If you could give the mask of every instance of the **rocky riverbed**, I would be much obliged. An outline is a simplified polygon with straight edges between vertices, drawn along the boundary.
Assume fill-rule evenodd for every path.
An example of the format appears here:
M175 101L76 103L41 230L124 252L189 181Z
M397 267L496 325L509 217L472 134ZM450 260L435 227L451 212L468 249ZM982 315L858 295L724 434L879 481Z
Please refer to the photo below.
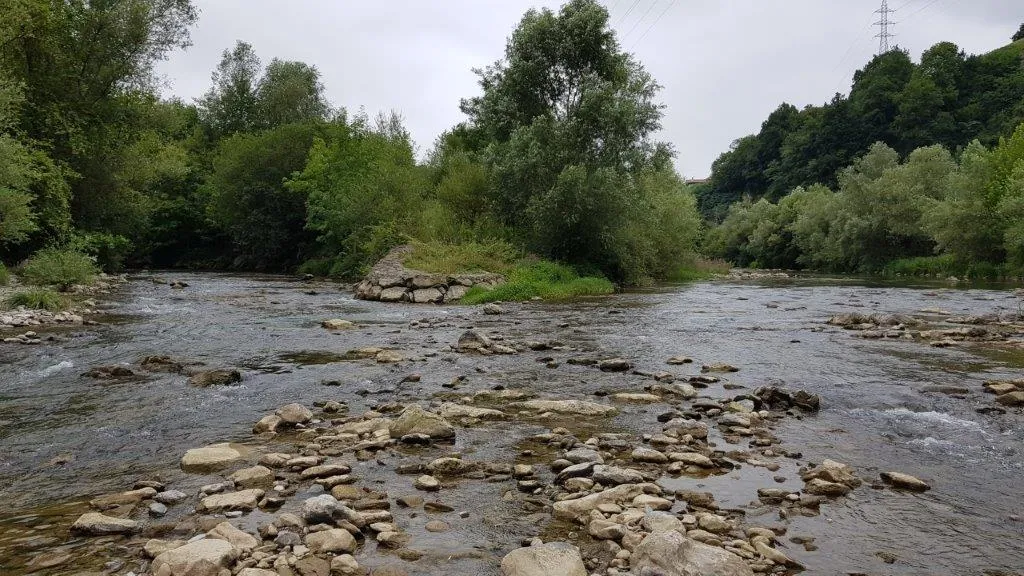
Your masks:
M490 307L417 307L353 301L340 286L275 278L189 275L179 291L139 278L116 303L119 321L40 346L0 348L10 380L0 388L0 492L9 506L0 516L0 568L6 574L320 575L337 574L728 574L1011 574L1022 568L1016 543L1021 535L1021 410L975 411L990 402L984 382L1017 382L1022 363L1010 349L1020 336L1004 325L999 349L923 346L920 338L855 339L826 319L843 314L908 314L927 300L962 315L1012 312L1013 301L1004 292L898 288L788 279L729 280L567 304L528 303Z

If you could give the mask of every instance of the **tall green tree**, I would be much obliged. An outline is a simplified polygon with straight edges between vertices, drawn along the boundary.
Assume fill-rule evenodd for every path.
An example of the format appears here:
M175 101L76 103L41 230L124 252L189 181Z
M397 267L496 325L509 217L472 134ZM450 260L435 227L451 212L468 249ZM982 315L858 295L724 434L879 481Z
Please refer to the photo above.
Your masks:
M556 13L548 9L528 11L508 41L504 59L478 72L483 94L463 101L462 109L469 117L469 128L487 143L482 155L491 173L492 202L501 221L522 230L530 247L552 258L600 265L605 272L620 279L628 272L613 244L624 232L628 219L645 200L637 179L647 171L665 167L672 152L668 145L653 140L652 135L659 128L663 106L655 101L659 86L635 59L621 48L610 25L607 10L594 0L571 0Z
M262 66L251 44L238 40L233 48L223 52L221 60L211 76L213 86L199 101L200 117L208 127L214 140L227 137L239 132L247 132L256 129L259 123L257 88Z
M267 67L256 86L256 125L268 128L294 123L326 120L331 111L324 94L324 87L320 80L320 75L316 67L301 62L280 60L275 58Z

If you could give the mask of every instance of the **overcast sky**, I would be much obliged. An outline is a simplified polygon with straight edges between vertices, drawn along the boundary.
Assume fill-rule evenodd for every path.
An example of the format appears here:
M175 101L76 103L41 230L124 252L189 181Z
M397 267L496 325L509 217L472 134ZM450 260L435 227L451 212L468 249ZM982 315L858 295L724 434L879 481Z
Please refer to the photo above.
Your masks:
M530 0L289 0L194 0L201 12L190 49L173 54L157 68L167 85L164 92L192 100L210 88L210 74L224 50L240 39L251 43L265 64L274 57L311 63L320 70L331 103L354 111L363 105L371 115L380 110L398 110L422 152L429 148L437 135L463 118L458 108L459 98L479 93L473 69L501 58L507 38L527 8L545 6L557 9L561 2ZM823 103L838 91L847 93L853 73L877 51L875 19L881 0L605 0L622 46L635 54L664 88L660 96L667 106L661 138L674 144L678 152L677 167L687 177L706 177L712 161L738 137L757 131L764 118L783 100L800 106ZM1024 19L1024 0L891 0L897 45L909 49L913 58L937 41L950 40L969 53L985 52L1007 43Z

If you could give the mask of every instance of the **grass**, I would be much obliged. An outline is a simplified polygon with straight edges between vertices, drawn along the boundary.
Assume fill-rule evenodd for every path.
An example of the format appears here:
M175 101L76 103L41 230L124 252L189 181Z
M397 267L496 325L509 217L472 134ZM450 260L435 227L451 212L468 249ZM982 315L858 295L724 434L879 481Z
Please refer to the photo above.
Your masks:
M5 286L9 283L10 279L10 274L8 270L4 264L0 261L0 286Z
M665 280L672 282L692 282L712 279L716 277L728 274L732 267L729 263L723 260L713 260L697 259L692 262L678 269Z
M34 254L21 267L20 276L29 283L42 286L51 285L58 287L61 291L65 291L77 284L87 284L92 282L97 272L96 266L91 258L79 252L54 248L46 248Z
M35 289L17 292L5 300L5 305L9 308L16 308L20 306L30 309L40 309L57 312L66 308L68 304L67 300L60 294L51 290L43 289Z
M506 274L512 270L523 257L522 252L507 242L496 240L484 242L473 242L454 244L434 241L428 242L416 241L412 243L414 250L404 263L408 268L441 274L452 274L468 272L492 272Z
M528 263L521 263L506 273L507 282L492 289L473 287L460 301L465 304L477 304L496 301L523 301L538 297L551 300L563 300L586 296L606 295L614 292L614 285L604 277L586 276L581 277L570 267L547 261L535 261Z

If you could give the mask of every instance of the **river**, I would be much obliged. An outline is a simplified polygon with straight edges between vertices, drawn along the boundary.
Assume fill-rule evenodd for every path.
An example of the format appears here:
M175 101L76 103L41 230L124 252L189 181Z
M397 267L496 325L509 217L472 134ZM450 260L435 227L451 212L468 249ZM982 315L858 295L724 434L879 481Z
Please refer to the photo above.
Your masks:
M1024 419L1019 410L1001 414L976 411L994 403L981 387L984 380L1023 377L1024 353L1015 348L974 345L934 348L914 341L861 339L823 323L833 314L844 312L909 313L933 319L927 308L962 314L1017 311L1020 302L1011 292L925 284L896 286L856 279L818 278L706 282L652 289L573 303L507 304L504 316L482 317L474 308L395 305L357 301L334 284L273 276L160 273L136 276L107 299L101 325L51 331L59 340L36 346L0 344L0 573L63 574L72 563L34 573L24 562L43 551L80 549L82 541L65 533L89 496L128 489L137 478L156 477L169 484L195 487L200 482L176 468L185 449L216 442L250 440L252 423L284 403L340 400L356 415L380 402L423 400L446 390L443 385L462 375L471 389L501 385L582 398L613 385L610 376L565 364L553 370L526 354L496 359L455 358L423 353L446 348L469 325L500 331L512 340L557 339L581 350L629 358L638 368L696 374L701 363L726 362L740 368L728 381L750 388L774 382L819 394L823 407L817 415L785 420L773 431L787 447L803 452L800 464L830 458L849 464L865 479L893 469L927 480L934 488L923 494L864 488L822 506L820 515L788 518L788 533L814 536L815 552L789 543L785 553L807 566L806 574L1024 574ZM423 536L443 554L425 557L423 574L497 574L495 558L537 531L510 518L516 513L501 507L501 489L483 483L457 495L468 508L493 507L443 535ZM241 386L191 389L179 375L152 375L140 380L113 382L82 377L84 371L98 365L131 364L156 353L243 371ZM668 479L666 486L711 490L722 505L745 509L749 524L779 524L777 509L757 505L757 487L802 488L794 468L782 471L788 480L778 485L767 470L746 466L735 472L705 479ZM493 459L511 459L536 426L507 424L498 429L461 432L457 449ZM357 347L383 345L422 357L398 366L342 361L332 355ZM628 406L611 423L616 429L649 433L658 406ZM318 326L325 317L356 321L360 328L335 334ZM400 487L394 473L363 471L383 487ZM665 358L679 354L695 358L695 365L666 367ZM935 391L938 385L965 388L968 393L955 396ZM418 384L398 383L411 370L424 375ZM737 394L713 385L700 393L715 396ZM186 281L186 290L170 290L166 280ZM433 321L424 329L409 324L426 317ZM116 563L106 566L117 575L129 571Z

